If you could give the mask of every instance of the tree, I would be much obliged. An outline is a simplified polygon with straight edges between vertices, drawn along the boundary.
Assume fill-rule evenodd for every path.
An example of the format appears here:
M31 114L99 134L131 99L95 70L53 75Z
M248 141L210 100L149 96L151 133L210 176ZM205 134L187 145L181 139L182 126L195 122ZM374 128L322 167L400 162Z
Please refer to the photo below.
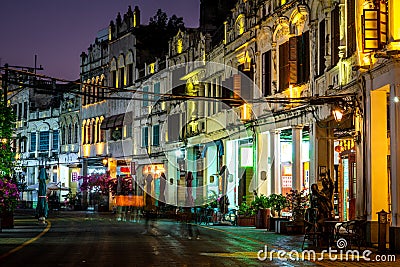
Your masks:
M0 147L0 177L11 176L15 155L11 147L11 141L14 129L14 125L15 117L13 111L11 107L5 106L2 101L0 104L0 142L1 140Z
M150 18L149 25L141 28L137 29L138 41L137 46L141 51L141 62L138 64L144 64L144 62L150 62L165 55L168 50L168 43L171 38L176 35L179 30L183 30L185 28L183 18L172 15L169 19L167 14L160 9L158 9L155 15Z
M156 14L152 17L151 17L149 22L149 26L154 26L160 29L166 29L167 24L168 22L168 18L167 14L160 9L158 9Z

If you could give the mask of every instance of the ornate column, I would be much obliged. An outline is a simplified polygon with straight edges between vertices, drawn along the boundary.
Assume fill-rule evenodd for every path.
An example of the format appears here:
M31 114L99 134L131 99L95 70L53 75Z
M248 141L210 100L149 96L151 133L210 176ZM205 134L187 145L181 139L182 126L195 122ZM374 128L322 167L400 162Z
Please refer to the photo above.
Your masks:
M302 179L301 153L302 135L302 131L303 127L302 125L292 126L292 188L300 191L301 190L303 186Z
M257 169L258 175L258 190L259 194L267 195L271 195L271 187L272 183L271 174L271 163L270 165L271 160L270 155L271 157L271 151L270 147L271 143L269 140L269 135L268 131L263 133L257 133L257 143L256 141L257 148L256 152L257 154Z
M310 173L309 174L309 184L310 186L315 183L317 182L317 168L316 159L317 161L316 154L317 154L316 147L316 123L310 123L309 132L310 152L310 164L309 169Z
M280 157L280 131L278 130L272 130L274 131L270 131L270 149L271 171L271 193L275 193L277 194L281 193L282 186L281 183Z

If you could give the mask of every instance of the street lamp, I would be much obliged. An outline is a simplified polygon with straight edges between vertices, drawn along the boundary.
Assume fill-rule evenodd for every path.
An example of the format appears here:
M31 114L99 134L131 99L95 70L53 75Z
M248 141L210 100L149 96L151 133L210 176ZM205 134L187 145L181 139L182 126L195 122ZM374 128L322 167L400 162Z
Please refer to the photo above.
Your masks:
M102 159L102 163L104 167L107 167L108 165L108 157L106 157Z
M342 120L343 116L343 110L339 107L335 107L332 111L332 113L336 122L340 122Z

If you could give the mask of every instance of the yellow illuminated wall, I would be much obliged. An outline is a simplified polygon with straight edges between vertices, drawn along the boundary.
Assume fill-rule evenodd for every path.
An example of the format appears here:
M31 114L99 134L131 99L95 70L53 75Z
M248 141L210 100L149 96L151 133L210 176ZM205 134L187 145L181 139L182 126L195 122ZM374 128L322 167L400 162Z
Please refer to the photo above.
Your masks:
M237 17L236 25L237 29L237 30L238 35L240 35L244 33L245 29L245 16L242 14Z
M387 149L388 145L387 138L387 99L386 90L380 89L371 92L371 129L370 127L371 135L370 147L371 167L371 183L369 193L371 196L371 220L377 220L377 216L376 212L383 210L388 210L388 187L387 154Z
M155 63L151 63L150 65L149 63L149 73L151 74L155 73Z
M389 15L389 40L390 44L389 46L390 50L400 50L400 15L399 17L400 11L400 6L398 2L398 0L389 0L389 5L388 9Z
M182 39L178 39L177 42L177 52L178 54L182 53L183 49L183 41Z

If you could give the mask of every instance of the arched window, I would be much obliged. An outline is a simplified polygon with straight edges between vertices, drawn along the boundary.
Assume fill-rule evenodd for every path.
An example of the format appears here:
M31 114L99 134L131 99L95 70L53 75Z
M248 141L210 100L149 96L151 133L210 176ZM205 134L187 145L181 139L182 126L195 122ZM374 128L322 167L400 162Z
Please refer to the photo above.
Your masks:
M68 139L68 144L71 144L72 142L71 137L72 139L72 128L70 124L68 127L68 137L67 141Z
M62 132L63 144L66 145L67 143L67 126L64 125L62 128Z
M104 100L105 94L105 87L104 89L105 84L105 80L104 77L101 81L101 87L102 85L101 92L101 100Z
M99 143L100 142L104 142L105 140L105 130L101 128L102 124L104 120L102 117L99 121L98 126Z
M97 143L102 142L101 137L101 131L102 131L100 127L101 127L101 121L99 120L98 119L96 127L97 131L97 136L96 134L97 139Z
M96 83L93 88L94 88L93 96L94 100L93 102L95 103L99 101L98 88L98 84Z
M89 89L88 95L89 93L88 99L89 97L88 104L94 103L93 102L93 84L90 84Z
M81 135L82 133L81 138L82 138L81 140L82 144L86 144L86 137L87 133L86 122L85 120L82 125L82 131Z
M82 98L82 102L84 106L87 104L87 89L86 91L87 86L85 85L83 85L82 90L83 95Z
M78 123L75 123L74 126L74 143L78 143Z
M95 120L92 120L91 129L92 127L92 142L90 143L94 144L97 143L97 125Z
M64 145L65 143L65 126L61 126L61 145Z
M85 135L86 133L85 138L85 144L89 144L90 136L91 132L90 134L90 124L87 120L85 127Z

